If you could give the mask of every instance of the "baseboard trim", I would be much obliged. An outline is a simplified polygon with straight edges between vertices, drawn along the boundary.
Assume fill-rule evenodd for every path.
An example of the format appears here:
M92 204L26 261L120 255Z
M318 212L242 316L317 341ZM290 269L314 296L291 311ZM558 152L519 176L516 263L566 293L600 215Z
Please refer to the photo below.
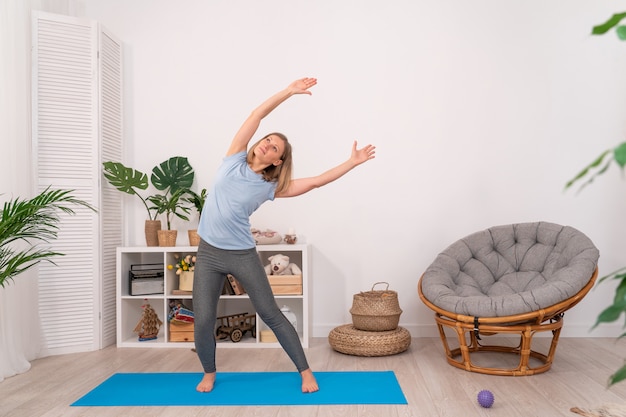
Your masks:
M618 324L604 324L593 329L587 324L577 324L564 322L560 337L577 338L592 338L619 337L623 332L623 328ZM439 332L435 324L411 324L402 322L398 325L408 330L412 338L427 337L439 337ZM313 326L312 337L327 337L331 330L347 323L338 323L336 324L330 324ZM537 337L551 337L551 334L546 332L537 334Z

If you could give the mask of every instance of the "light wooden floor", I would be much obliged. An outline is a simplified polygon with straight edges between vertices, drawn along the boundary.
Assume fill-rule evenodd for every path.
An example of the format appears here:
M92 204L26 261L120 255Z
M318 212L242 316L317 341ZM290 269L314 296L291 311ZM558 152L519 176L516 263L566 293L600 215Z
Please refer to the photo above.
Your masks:
M523 377L500 377L470 373L447 365L439 338L414 338L408 351L397 355L374 358L349 356L332 351L325 338L315 338L307 352L311 368L321 371L352 370L394 370L408 401L409 405L360 406L210 407L73 407L68 406L115 372L201 372L195 353L185 349L119 349L111 347L95 352L55 356L33 361L31 371L0 381L0 416L176 416L233 416L376 416L455 416L549 417L562 416L579 416L570 411L570 407L593 408L610 403L626 403L626 382L610 388L605 387L607 378L626 359L626 343L604 338L561 338L552 369L545 374ZM218 349L218 370L226 372L257 371L294 371L282 349ZM493 408L483 409L476 403L476 395L482 389L491 389L496 399Z

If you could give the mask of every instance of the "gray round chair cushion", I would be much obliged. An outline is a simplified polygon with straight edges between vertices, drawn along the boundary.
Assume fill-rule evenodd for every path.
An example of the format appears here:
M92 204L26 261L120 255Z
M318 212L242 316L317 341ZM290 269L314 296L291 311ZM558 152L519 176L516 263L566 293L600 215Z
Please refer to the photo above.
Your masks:
M436 257L421 278L422 292L426 299L439 308L452 313L480 317L501 317L534 312L566 300L578 293L591 279L599 258L599 251L588 237L576 229L547 222L536 222L497 226L474 233L452 244Z

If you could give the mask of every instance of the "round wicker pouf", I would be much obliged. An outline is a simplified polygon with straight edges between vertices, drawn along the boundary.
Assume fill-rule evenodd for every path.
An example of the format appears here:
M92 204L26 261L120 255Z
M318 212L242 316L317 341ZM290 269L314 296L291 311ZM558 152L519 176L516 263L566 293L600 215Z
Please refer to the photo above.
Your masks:
M408 349L411 342L411 337L409 332L402 327L397 327L396 329L388 331L364 331L356 329L351 323L334 328L329 334L329 342L332 348L337 351L346 354L358 356L382 356L391 355L403 352Z

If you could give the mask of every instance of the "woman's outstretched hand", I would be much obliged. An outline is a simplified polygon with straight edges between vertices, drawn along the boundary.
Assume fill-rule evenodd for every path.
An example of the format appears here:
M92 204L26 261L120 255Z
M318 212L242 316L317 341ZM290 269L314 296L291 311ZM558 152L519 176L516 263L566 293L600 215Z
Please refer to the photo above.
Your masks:
M363 163L371 159L375 159L375 151L376 147L370 144L365 146L361 149L357 149L357 141L355 140L353 144L351 156L350 160L354 163L355 166Z
M291 83L288 88L292 94L306 94L311 95L312 93L308 90L317 84L317 78L302 78Z

